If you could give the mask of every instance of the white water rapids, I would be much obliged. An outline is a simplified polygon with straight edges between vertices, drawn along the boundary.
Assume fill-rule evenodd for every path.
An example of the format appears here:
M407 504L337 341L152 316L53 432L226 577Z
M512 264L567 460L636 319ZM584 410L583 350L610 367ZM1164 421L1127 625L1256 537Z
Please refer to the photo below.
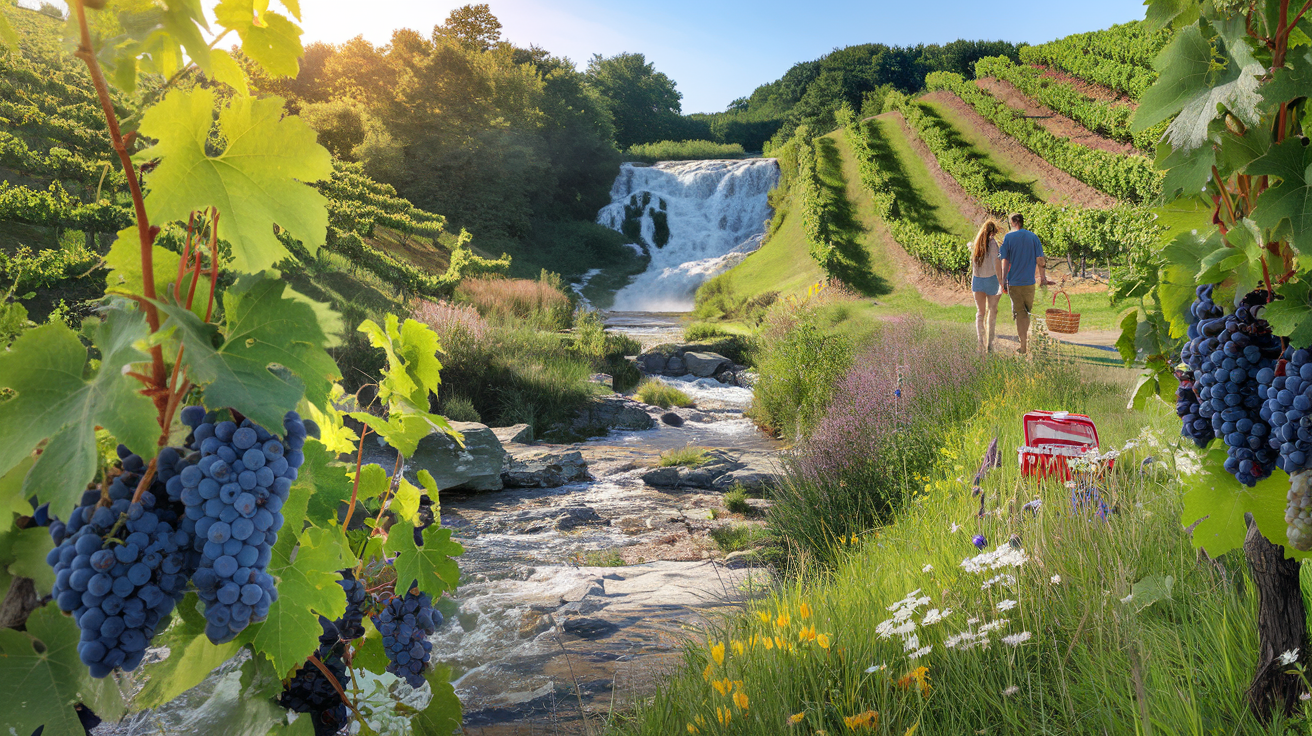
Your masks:
M760 246L771 211L766 195L778 182L779 170L776 159L742 159L658 163L652 166L624 164L611 190L612 203L599 212L598 223L638 238L651 257L649 268L616 294L613 309L621 311L676 312L692 310L695 289L706 280L732 267Z

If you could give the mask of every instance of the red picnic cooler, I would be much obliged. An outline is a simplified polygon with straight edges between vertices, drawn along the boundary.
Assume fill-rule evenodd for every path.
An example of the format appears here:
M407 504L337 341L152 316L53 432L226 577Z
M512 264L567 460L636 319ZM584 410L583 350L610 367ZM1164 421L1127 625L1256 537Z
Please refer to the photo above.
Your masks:
M1091 451L1097 452L1099 444L1097 428L1088 416L1066 412L1031 411L1023 417L1025 444L1017 450L1022 475L1039 479L1071 480L1072 474L1068 464L1068 459L1082 456Z

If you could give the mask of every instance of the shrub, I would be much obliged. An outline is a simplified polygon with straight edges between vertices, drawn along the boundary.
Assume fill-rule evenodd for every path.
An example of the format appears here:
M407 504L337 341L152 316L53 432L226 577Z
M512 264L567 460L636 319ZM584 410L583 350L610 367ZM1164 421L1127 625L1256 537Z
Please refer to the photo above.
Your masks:
M755 397L747 415L761 426L780 437L799 439L808 433L824 412L836 381L846 372L852 363L853 345L849 337L831 332L820 324L820 317L813 308L796 312L778 312L762 336L758 363L761 376L755 387Z
M441 406L441 413L451 421L470 422L482 422L482 418L473 404L468 398L458 395L446 397Z
M725 494L723 499L725 509L734 513L744 514L749 514L754 511L753 507L747 502L747 496L746 489L739 484Z
M684 392L657 379L649 378L640 383L635 393L636 398L644 403L666 409L676 406L681 407L690 407L694 405L693 400Z
M686 327L684 331L684 340L687 342L692 342L704 340L711 338L724 337L729 335L721 327L707 322L694 322Z
M503 321L515 319L531 324L542 329L555 330L567 329L572 325L573 303L563 290L558 277L543 271L538 280L497 278L478 278L466 279L456 290L457 298L472 305L482 316Z
M779 532L819 559L831 559L835 538L844 538L888 521L910 494L909 479L933 466L940 436L956 422L965 421L978 406L977 390L989 372L964 331L945 332L913 318L885 324L833 388L832 398L817 416L814 427L785 465L782 487L777 490L770 517Z
M668 160L686 160L736 158L744 156L746 152L740 143L722 144L704 140L667 141L633 145L626 151L626 158L630 160L652 162Z
M707 448L688 445L682 448L668 450L661 453L659 464L662 467L697 467L706 463L709 459Z
M735 552L751 548L757 544L766 540L768 533L764 527L746 524L731 524L710 529L709 534L720 550L726 553Z

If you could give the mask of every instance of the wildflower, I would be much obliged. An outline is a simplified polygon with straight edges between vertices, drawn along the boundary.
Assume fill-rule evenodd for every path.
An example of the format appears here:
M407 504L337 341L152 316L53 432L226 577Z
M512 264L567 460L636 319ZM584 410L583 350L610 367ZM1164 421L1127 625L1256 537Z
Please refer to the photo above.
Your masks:
M1133 599L1133 592L1124 597L1120 599L1120 603L1121 602L1125 604L1129 604Z
M772 637L762 637L762 641L766 650L770 650L774 648L774 641Z
M872 730L877 726L879 714L873 710L870 710L851 716L844 717L844 721L847 727L850 731L866 730Z
M1032 637L1031 632L1023 631L1019 633L1003 637L1002 641L1010 646L1015 647L1028 640Z
M899 636L905 636L915 631L916 627L916 623L909 619L908 621L892 630L892 633Z
M998 611L1003 612L1013 609L1019 604L1014 600L1006 599L998 603L996 607Z
M869 666L865 671L866 674L873 674L873 673L885 670L887 667L887 663L880 663L882 664Z
M795 725L802 722L804 720L806 715L805 711L790 715L787 719L790 725Z
M806 602L801 602L799 609L799 617L802 621L810 618L813 612L811 606Z
M778 649L783 650L788 646L783 638L776 636L774 638L775 645Z
M908 659L914 660L930 653L932 649L932 645L929 645L908 654Z
M1001 628L1009 623L1009 620L1005 619L997 619L997 620L987 623L979 628L979 633L984 634L988 633Z
M970 572L981 573L987 570L1008 567L1021 567L1028 559L1024 550L1009 543L1004 543L995 550L990 552L986 552L963 561L960 566Z
M979 623L979 619L975 617L972 617L967 620L967 624L972 626L978 623Z
M890 611L894 611L909 605L913 605L917 600L917 598L921 592L921 589L917 589L907 594L908 595L901 600L886 607L886 610Z
M708 664L703 672L703 677L705 681L709 682L713 671L712 669L712 665Z
M1055 585L1059 584L1063 581L1059 574L1055 574L1050 578L1050 582Z
M902 689L909 689L914 682L921 690L922 695L928 696L930 688L928 673L928 667L920 666L908 672L895 683Z
M826 650L830 649L830 640L828 634L818 634L816 641L817 645Z
M759 619L764 623L769 624L772 618L768 611L759 610L756 612Z
M711 646L710 651L712 658L716 665L721 665L724 663L725 653L725 646L723 642L721 642Z
M954 522L950 528L950 533L957 533L961 529L960 525Z
M814 624L809 627L802 627L799 632L799 641L814 641L817 637L816 630Z
M1297 661L1299 653L1299 649L1295 648L1295 649L1285 651L1279 656L1278 661L1280 665L1287 666L1292 664Z
M746 712L748 709L748 702L749 704L748 696L740 690L734 693L733 697L733 701L740 711Z
M790 616L785 612L781 611L778 615L774 622L775 626L779 628L787 627L790 623Z
M920 647L918 636L913 634L904 640L904 651L912 651Z
M894 627L894 620L890 619L880 623L876 628L875 631L882 639L888 639L892 634Z
M922 572L927 573L932 572L933 568L932 564L927 564L922 568Z
M1300 701L1307 701L1312 699L1312 695L1307 692L1303 692L1299 696Z
M745 646L743 642L738 640L732 640L732 647L735 654L740 656L744 654L745 650Z
M728 725L731 720L731 710L717 706L716 711L717 720L722 725Z
M727 678L713 681L710 683L721 696L727 696L731 690L734 682Z
M698 734L699 730L692 722L688 722L686 728L686 729L689 734Z
M983 550L987 543L985 536L981 534L978 534L973 537L972 542L978 549Z
M1019 686L1013 685L1002 691L1002 694L1007 697L1013 696L1019 693Z
M942 620L952 613L951 609L945 609L941 611L938 609L931 609L926 614L921 623L922 626L928 626L936 623Z

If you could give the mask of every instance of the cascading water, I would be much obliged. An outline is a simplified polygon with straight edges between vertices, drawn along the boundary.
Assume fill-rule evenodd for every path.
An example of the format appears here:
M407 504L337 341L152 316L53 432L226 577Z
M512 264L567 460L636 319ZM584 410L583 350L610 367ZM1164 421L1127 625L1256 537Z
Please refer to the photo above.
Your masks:
M652 257L648 269L616 294L612 309L619 311L672 312L692 310L694 292L701 283L735 265L760 246L771 211L766 196L780 178L776 159L742 159L659 163L652 166L624 164L611 190L612 203L599 212L598 223L624 233L643 246Z

